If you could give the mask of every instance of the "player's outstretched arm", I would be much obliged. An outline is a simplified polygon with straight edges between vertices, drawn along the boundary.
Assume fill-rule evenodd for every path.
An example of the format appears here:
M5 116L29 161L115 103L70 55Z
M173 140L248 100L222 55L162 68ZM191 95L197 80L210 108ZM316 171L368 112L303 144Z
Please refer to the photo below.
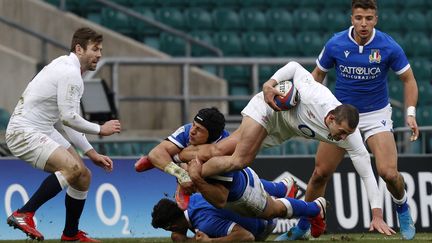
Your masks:
M201 176L201 172L202 166L200 162L196 160L189 161L188 169L189 175L196 188L210 204L217 208L223 208L226 204L228 196L229 190L224 186L220 184L216 183L207 183Z

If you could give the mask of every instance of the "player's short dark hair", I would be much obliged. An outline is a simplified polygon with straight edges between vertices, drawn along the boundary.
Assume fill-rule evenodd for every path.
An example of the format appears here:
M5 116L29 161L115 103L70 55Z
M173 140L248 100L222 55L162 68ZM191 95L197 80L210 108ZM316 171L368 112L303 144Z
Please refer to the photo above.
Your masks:
M102 42L103 38L102 34L98 33L92 29L87 27L84 27L77 29L74 33L72 38L70 51L75 53L75 48L78 43L84 50L86 50L88 45L90 42L98 44Z
M162 198L154 207L152 213L152 226L155 228L162 228L164 229L171 225L179 219L179 218L184 217L184 212L179 208L175 202L169 199L166 198Z
M194 118L194 121L200 124L205 127L208 131L209 135L207 142L207 143L211 143L215 141L221 136L223 131L225 127L225 120L224 116L217 108L213 107L209 108L204 108L200 110Z
M377 4L376 0L352 0L352 2L351 6L352 10L358 8L366 9L370 9L377 10Z
M335 120L337 124L341 124L343 121L347 121L348 126L352 129L354 129L358 126L359 120L359 113L356 107L353 106L349 104L343 104L341 105L340 105L330 112L332 114L335 116Z

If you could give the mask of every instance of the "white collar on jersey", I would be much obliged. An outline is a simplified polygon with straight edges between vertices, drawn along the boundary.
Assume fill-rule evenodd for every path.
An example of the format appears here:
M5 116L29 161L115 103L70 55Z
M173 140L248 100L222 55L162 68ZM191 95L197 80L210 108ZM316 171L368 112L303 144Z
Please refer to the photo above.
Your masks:
M73 64L80 69L80 65L81 66L78 58L76 54L72 52L70 52L69 56L72 60Z
M363 47L367 45L372 42L374 38L376 33L376 29L374 27L373 30L371 37L368 42L364 45L362 46L357 43L353 37L352 32L353 34L354 28L355 27L351 26L348 31L348 35L349 39L355 43L355 44L359 46L359 52L362 53L363 51Z

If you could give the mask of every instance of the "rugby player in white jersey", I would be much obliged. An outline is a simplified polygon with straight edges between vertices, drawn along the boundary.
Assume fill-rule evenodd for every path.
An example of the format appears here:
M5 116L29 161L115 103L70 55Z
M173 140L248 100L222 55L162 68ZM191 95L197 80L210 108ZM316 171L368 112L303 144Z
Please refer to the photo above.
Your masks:
M382 211L377 183L373 173L369 154L364 145L359 131L357 127L359 118L357 109L349 105L342 105L326 87L316 82L308 71L296 62L290 62L275 73L263 86L264 92L268 94L265 98L262 92L254 96L242 112L243 118L240 127L227 138L214 145L203 145L199 147L192 147L191 149L199 150L199 158L208 161L202 165L202 177L207 177L213 175L241 169L249 165L255 157L260 147L267 147L280 144L289 139L298 136L313 139L337 145L347 151L355 168L365 185L373 215L372 226L379 231L388 234L395 233L382 219ZM300 99L296 107L286 111L274 111L264 100L271 98L274 105L273 96L283 94L273 87L282 80L292 80L299 94ZM312 222L317 224L316 231L311 231L312 236L318 236L325 230L325 222ZM184 156L188 153L187 148L179 154L179 158L184 161L191 159ZM227 157L221 155L233 154Z
M61 237L61 241L100 242L87 236L85 232L78 229L79 219L84 207L91 178L91 173L71 144L56 130L55 126L63 130L72 143L80 149L98 166L108 171L113 170L113 161L108 157L97 153L89 143L84 134L97 134L103 136L108 136L121 131L119 120L111 120L102 125L89 122L82 118L79 113L80 102L84 89L82 74L89 70L94 70L102 54L102 35L89 28L80 28L74 32L72 40L70 54L59 57L43 68L31 81L20 98L9 122L6 134L6 142L13 155L27 162L34 167L50 173L27 203L8 217L7 223L14 228L18 228L32 239L43 240L44 236L36 229L33 217L37 209L64 189L66 189L65 205L66 209L66 217L64 230Z

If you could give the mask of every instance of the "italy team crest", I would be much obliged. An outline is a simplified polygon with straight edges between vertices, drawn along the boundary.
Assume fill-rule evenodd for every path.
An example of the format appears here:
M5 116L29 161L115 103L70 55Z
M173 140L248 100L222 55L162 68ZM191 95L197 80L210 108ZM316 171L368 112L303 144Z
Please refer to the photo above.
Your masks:
M381 57L379 49L373 49L372 48L371 53L369 56L369 62L372 63L380 63L381 59Z

